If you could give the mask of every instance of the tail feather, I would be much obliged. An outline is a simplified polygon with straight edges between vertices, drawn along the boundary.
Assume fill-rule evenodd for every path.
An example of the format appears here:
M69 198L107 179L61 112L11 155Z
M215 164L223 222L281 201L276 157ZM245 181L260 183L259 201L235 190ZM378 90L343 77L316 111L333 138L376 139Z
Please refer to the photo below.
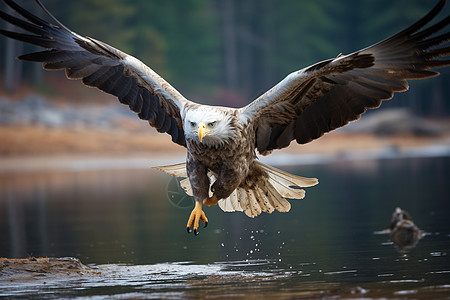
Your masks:
M162 171L170 175L177 177L187 177L186 163L180 163L178 164L166 166L157 166L152 168Z
M180 183L181 187L183 188L187 195L192 196L193 196L192 188L190 183L189 178L186 178L180 181Z
M249 199L247 198L247 194L245 190L241 188L236 189L238 190L233 191L232 195L234 193L238 194L236 196L239 202L241 207L242 207L243 211L247 210L249 206ZM228 201L229 197L225 199L220 200L223 201Z
M238 211L243 212L244 202L239 200L244 198L245 196L245 192L242 188L240 192L238 187L228 198L219 200L218 204L221 209L226 212L231 212Z
M243 209L241 206L241 205L238 194L239 194L237 190L236 190L226 199L224 199L220 200L218 204L221 209L226 212L243 211Z
M265 192L264 192L260 186L257 186L255 190L255 191L257 195L257 199L259 199L259 201L262 211L269 213L272 213L275 209L273 205L271 203Z
M220 200L218 203L219 207L225 212L233 212L236 210L233 208L233 204L231 200L231 195L230 197L230 201L221 202Z
M281 195L282 197L294 199L303 199L305 196L305 191L302 189L295 189L289 186L284 185L282 184L278 181L270 176L269 181L274 187Z
M246 196L248 200L248 205L246 209L244 209L244 213L248 216L252 218L262 213L262 208L260 205L260 199L257 199L257 197L255 194L255 190L245 190Z
M268 188L269 195L269 199L271 199L276 210L280 211L281 212L287 212L290 210L291 206L289 202L281 196L273 186L269 183Z
M218 204L221 209L226 212L242 211L248 216L252 218L264 212L271 213L276 210L282 212L288 212L292 205L284 198L299 199L305 198L305 191L299 187L308 187L318 184L317 178L306 178L290 174L259 162L255 162L269 177L260 177L252 188L239 187L231 193L228 198L219 200ZM186 166L185 162L170 166L154 167L173 176L182 177L187 177ZM192 196L192 189L189 178L182 179L180 184L187 194ZM211 184L215 182L217 176L209 170L208 174Z
M232 193L232 195L230 195L230 201L232 205L233 210L231 211L238 211L243 212L243 208L242 208L239 200L238 195L237 193Z
M267 165L260 162L256 161L256 164L268 173L269 177L283 185L287 186L308 187L318 184L318 178L308 178L294 175Z

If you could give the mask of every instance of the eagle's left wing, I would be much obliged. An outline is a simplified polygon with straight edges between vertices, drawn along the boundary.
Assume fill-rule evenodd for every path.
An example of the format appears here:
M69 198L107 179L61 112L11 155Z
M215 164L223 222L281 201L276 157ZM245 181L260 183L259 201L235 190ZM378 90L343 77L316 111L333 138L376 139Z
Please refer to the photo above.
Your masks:
M320 137L325 133L345 125L351 121L356 120L369 108L378 108L382 101L392 98L394 93L408 90L407 80L427 78L440 74L429 69L450 65L450 31L434 37L432 36L450 24L450 16L430 27L423 29L439 12L445 4L445 0L441 0L426 16L411 26L397 34L372 46L351 54L323 61L289 75L270 90L248 105L240 109L242 121L253 122L256 129L256 146L259 153L268 155L272 150L287 147L293 139L302 145Z
M47 11L43 5L37 0L36 1L41 7L57 24L52 24L34 15L10 0L2 0L24 18L19 18L0 11L0 18L24 30L26 32L17 32L0 30L0 34L21 41L39 46L48 49L43 51L22 55L19 59L31 61L42 62L45 69L50 70L65 69L67 77L71 79L81 79L85 85L97 88L117 97L121 103L128 105L141 119L148 120L149 124L160 132L170 134L174 143L186 146L181 116L181 112L184 105L190 102L150 68L137 59L109 45L89 37L83 37L69 30Z

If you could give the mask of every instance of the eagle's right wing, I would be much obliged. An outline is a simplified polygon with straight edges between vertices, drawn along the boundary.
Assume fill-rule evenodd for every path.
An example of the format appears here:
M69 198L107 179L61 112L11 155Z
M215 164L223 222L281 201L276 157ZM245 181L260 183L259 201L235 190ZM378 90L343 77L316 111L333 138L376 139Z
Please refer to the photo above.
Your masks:
M39 46L47 49L43 51L22 55L19 59L38 62L42 62L45 69L50 70L65 69L67 77L71 79L81 79L85 85L98 88L103 91L118 97L120 102L129 106L141 119L148 120L149 124L160 132L170 134L174 143L186 146L181 116L182 109L189 101L150 68L137 59L125 53L102 42L89 37L83 37L71 31L50 14L44 6L37 0L38 5L57 23L52 24L34 15L10 0L3 1L24 18L19 18L0 11L0 17L6 21L26 31L27 33L0 30L0 34L21 41Z

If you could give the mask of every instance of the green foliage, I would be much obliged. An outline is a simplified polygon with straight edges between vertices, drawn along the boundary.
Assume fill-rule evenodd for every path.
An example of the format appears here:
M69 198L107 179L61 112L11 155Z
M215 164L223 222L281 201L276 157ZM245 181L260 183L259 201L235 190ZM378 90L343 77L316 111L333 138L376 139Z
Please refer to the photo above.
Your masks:
M217 28L209 8L208 0L187 0L183 1L169 0L144 1L147 8L145 12L152 10L157 13L159 18L147 18L147 26L151 26L150 24L154 21L159 31L163 33L166 46L166 66L165 73L170 81L180 89L188 93L192 93L194 89L209 89L213 82L217 77L219 73L218 63L220 58L218 49Z
M283 0L278 2L277 9L272 12L275 20L274 23L277 33L277 38L274 46L277 50L277 55L276 59L279 63L280 73L285 74L297 70L302 67L339 54L333 37L338 31L338 27L329 16L330 12L337 7L336 2L324 1L309 1L305 2L295 1Z
M170 0L80 0L63 3L67 6L58 10L56 2L50 7L52 11L62 11L63 18L57 17L68 24L71 29L82 35L87 35L105 42L119 49L136 57L148 65L178 88L189 94L193 91L205 89L211 91L212 81L216 81L220 70L218 66L219 58L218 40L216 32L217 28L207 0L186 0L182 1Z

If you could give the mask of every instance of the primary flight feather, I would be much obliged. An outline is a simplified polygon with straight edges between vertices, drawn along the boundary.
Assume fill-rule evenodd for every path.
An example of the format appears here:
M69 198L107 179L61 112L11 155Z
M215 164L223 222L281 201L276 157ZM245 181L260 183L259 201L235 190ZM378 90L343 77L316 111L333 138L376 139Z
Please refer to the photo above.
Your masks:
M290 203L284 198L304 198L304 190L297 188L312 186L318 183L318 179L295 176L256 161L257 154L266 155L277 149L286 148L293 140L301 144L308 143L328 132L359 118L367 109L379 107L382 101L392 98L395 92L408 90L407 80L432 77L440 74L430 69L450 66L450 33L447 29L450 22L450 15L431 26L425 27L432 21L445 5L445 0L441 0L427 15L413 25L393 36L363 50L329 59L292 73L271 89L245 107L233 108L201 105L187 99L155 72L136 58L93 38L80 36L64 26L37 0L38 4L55 23L48 22L36 16L10 0L3 1L22 17L17 17L0 11L0 18L24 30L19 32L0 30L5 36L42 47L47 50L19 56L23 60L42 62L45 69L50 70L64 69L69 79L81 79L84 84L114 95L159 132L171 135L173 142L187 148L186 163L158 168L174 176L187 177L181 183L186 192L194 197L196 204L187 222L187 230L197 232L200 219L207 225L208 221L201 205L218 205L225 211L242 211L250 217L258 216L262 211L271 213L275 210L286 212L290 210Z

